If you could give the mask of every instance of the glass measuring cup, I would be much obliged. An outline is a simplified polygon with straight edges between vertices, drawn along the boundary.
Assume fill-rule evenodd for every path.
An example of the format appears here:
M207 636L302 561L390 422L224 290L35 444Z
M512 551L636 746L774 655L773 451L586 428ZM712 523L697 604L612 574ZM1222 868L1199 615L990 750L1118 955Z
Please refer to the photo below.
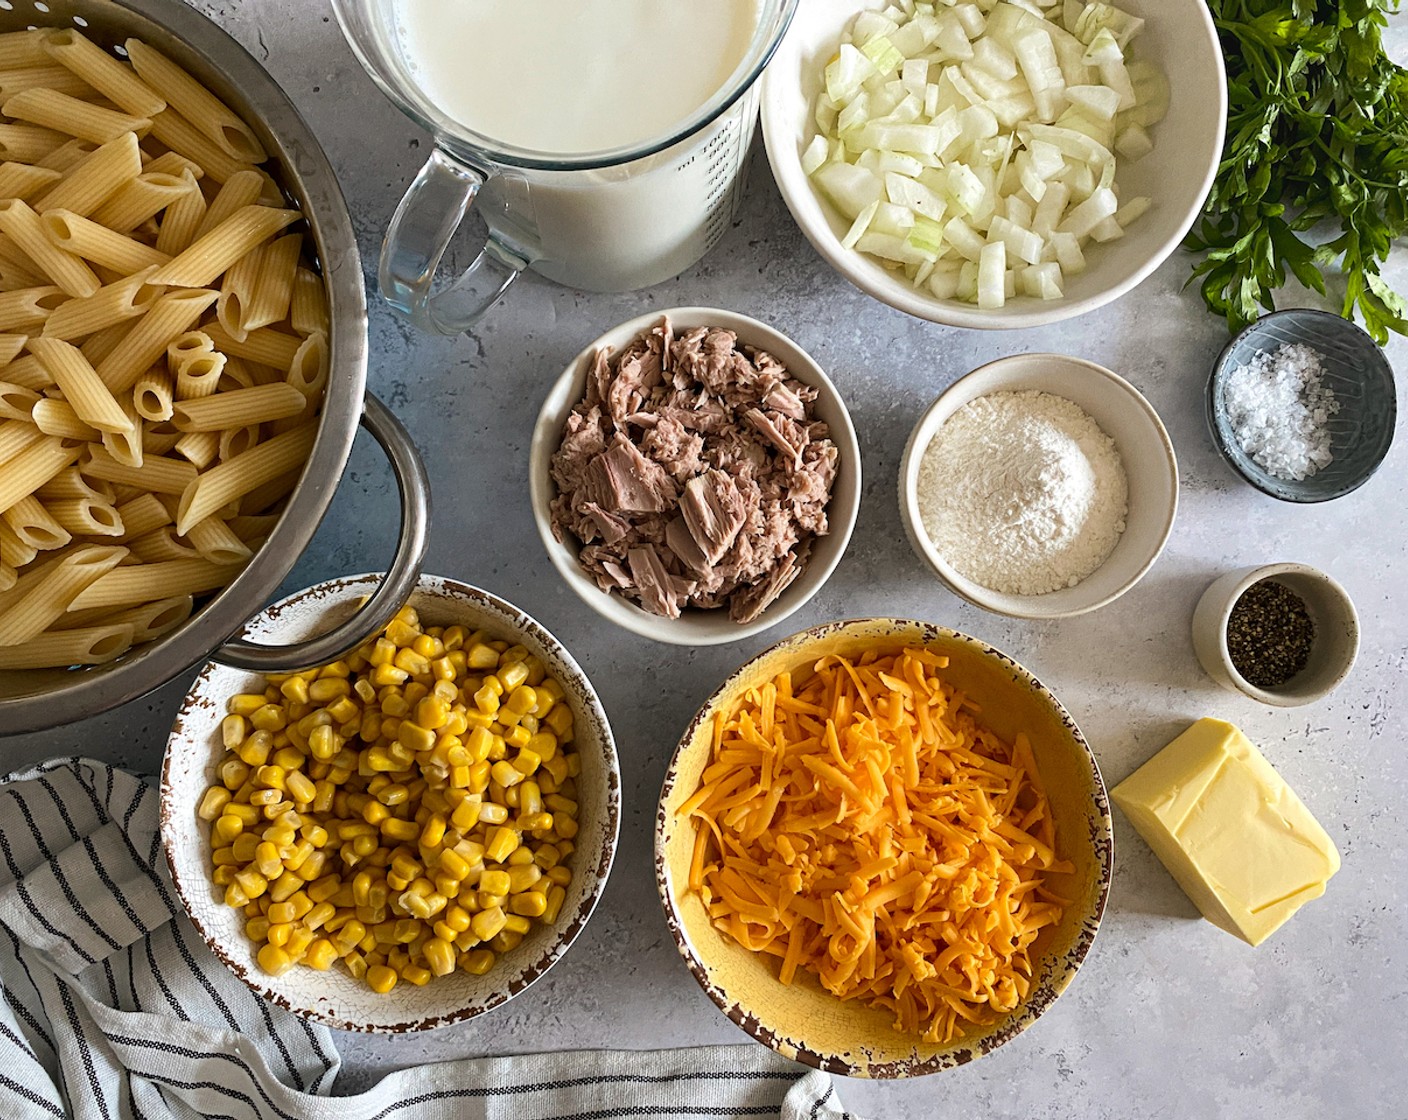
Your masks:
M405 113L435 135L435 148L396 209L383 243L378 279L383 298L425 330L452 335L467 329L487 311L525 267L564 285L595 291L628 291L658 283L680 273L714 246L734 217L757 117L757 80L789 25L799 0L759 0L759 21L742 60L719 91L667 134L646 143L608 150L563 155L517 147L477 133L447 116L418 85L396 45L395 12L391 0L333 0L334 12L354 53L377 85ZM489 230L483 250L458 280L433 290L442 256L472 203Z

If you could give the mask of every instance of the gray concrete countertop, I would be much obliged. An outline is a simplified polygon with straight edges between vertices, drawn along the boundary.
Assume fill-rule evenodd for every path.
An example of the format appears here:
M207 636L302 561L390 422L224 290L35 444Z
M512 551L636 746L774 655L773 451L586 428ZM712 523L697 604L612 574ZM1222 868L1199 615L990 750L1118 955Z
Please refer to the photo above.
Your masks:
M735 665L795 629L840 617L897 613L944 623L1007 650L1053 687L1083 727L1112 786L1200 715L1237 721L1328 828L1345 860L1327 892L1258 951L1207 925L1121 815L1114 885L1100 937L1071 990L1026 1034L977 1064L906 1084L841 1083L846 1106L873 1117L1266 1118L1408 1116L1398 1076L1408 1045L1408 958L1403 861L1408 851L1408 707L1402 698L1408 677L1408 439L1400 438L1380 472L1358 492L1326 507L1293 507L1256 494L1219 459L1203 424L1205 376L1227 333L1184 286L1190 259L1178 254L1131 295L1074 323L1000 335L957 331L910 319L858 293L821 262L796 229L759 154L739 221L710 256L674 281L638 295L585 295L527 276L472 335L451 340L422 337L378 306L372 309L370 387L403 417L426 456L437 502L427 570L476 583L521 605L553 631L590 672L616 728L625 782L621 850L601 908L573 950L540 984L483 1020L414 1037L338 1039L347 1065L337 1091L354 1092L392 1068L454 1057L572 1048L748 1043L702 994L683 967L659 911L649 854L655 801L671 749L695 708ZM582 346L608 327L652 308L686 304L728 307L774 323L827 367L850 406L861 441L866 481L860 519L847 555L823 593L780 629L729 646L692 650L661 646L610 627L576 599L552 570L536 536L527 502L527 450L533 421L551 379ZM1010 621L966 605L937 585L907 546L898 519L895 481L900 453L919 412L967 369L1008 353L1035 350L1065 351L1112 367L1144 392L1164 419L1178 452L1183 490L1178 521L1162 559L1134 591L1093 615L1047 624ZM1363 643L1356 670L1332 697L1302 709L1272 710L1217 688L1196 664L1188 628L1195 601L1212 578L1231 567L1281 560L1306 561L1344 583L1362 615ZM271 70L306 116L340 173L369 272L392 209L430 148L427 137L382 99L346 48L325 3L200 3ZM395 488L382 458L363 436L317 538L284 584L289 592L330 576L385 567L395 531ZM153 773L185 679L85 724L0 742L4 769L75 751ZM1408 266L1400 255L1388 279L1408 289ZM1408 365L1408 342L1395 338L1388 356ZM1393 41L1408 47L1403 21Z

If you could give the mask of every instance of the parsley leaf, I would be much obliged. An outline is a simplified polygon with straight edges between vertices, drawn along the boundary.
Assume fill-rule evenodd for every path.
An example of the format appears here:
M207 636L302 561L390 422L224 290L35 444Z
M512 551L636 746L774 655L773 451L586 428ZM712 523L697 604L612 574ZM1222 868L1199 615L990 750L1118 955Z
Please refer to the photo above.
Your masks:
M1376 342L1386 343L1390 331L1408 334L1404 303L1379 274L1395 240L1408 233L1408 73L1385 55L1381 34L1389 13L1397 11L1399 0L1208 0L1226 58L1229 100L1227 134L1219 170L1200 221L1184 244L1202 257L1192 274L1207 304L1236 330L1275 306L1274 295L1290 275L1318 293L1327 294L1326 269L1339 273L1345 286L1341 314L1350 319L1357 313ZM1338 232L1322 243L1312 239L1325 228Z

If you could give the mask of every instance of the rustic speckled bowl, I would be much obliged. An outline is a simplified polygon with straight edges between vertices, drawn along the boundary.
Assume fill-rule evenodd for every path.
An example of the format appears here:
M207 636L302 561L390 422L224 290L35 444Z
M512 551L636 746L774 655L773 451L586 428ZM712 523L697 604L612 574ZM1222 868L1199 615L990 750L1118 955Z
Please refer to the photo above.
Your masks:
M664 781L656 827L657 880L668 923L689 970L718 1007L740 1028L785 1056L831 1073L870 1078L897 1078L927 1074L966 1063L995 1049L1029 1027L1071 983L1098 930L1112 875L1113 841L1109 804L1097 762L1071 716L1050 691L1010 657L969 636L931 624L899 619L862 619L828 624L795 634L741 666L704 704L680 742ZM855 655L877 644L895 647L915 643L951 658L945 677L980 705L987 725L1006 739L1023 730L1029 735L1055 817L1059 854L1075 866L1072 874L1048 877L1054 891L1074 901L1059 922L1036 941L1034 985L1028 999L998 1023L946 1045L934 1045L895 1030L890 1012L836 999L802 973L790 987L779 984L775 960L743 949L714 929L700 901L687 887L695 830L676 811L695 792L710 756L714 712L733 708L746 692L784 671L800 672L826 654Z
M616 846L620 812L620 773L608 719L587 677L563 646L527 613L481 590L443 577L422 575L410 601L427 623L487 629L526 646L564 687L575 718L575 748L583 759L578 791L580 829L572 864L574 875L556 925L538 925L484 977L458 971L420 987L400 983L390 995L380 996L336 967L323 973L299 966L278 977L267 976L257 965L254 947L244 934L242 913L224 905L220 892L211 883L208 827L196 817L196 808L224 756L218 727L229 695L261 688L260 675L212 663L203 668L178 714L169 739L162 772L160 814L162 839L172 879L192 922L217 956L244 982L266 1000L302 1016L341 1030L386 1033L425 1030L473 1018L509 1000L537 980L565 953L587 922L605 886ZM247 637L284 640L308 637L349 615L384 577L371 574L332 580L300 592L267 609L246 627Z

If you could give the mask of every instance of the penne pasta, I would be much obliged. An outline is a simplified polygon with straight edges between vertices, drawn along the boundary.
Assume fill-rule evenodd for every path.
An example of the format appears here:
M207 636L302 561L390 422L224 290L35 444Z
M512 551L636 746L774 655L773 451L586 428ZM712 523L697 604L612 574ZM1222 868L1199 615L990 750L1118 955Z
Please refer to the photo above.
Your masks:
M183 432L217 431L255 425L300 414L304 410L305 397L285 382L217 393L203 398L182 401L174 405L172 417L175 426Z
M67 139L66 133L30 124L0 124L0 159L22 163L36 163L63 145Z
M84 590L71 604L72 609L79 610L107 607L127 608L138 604L179 595L195 594L221 587L230 582L243 564L218 565L202 559L183 559L158 563L123 566L112 569Z
M144 164L143 170L147 172L160 172L180 177L184 172L189 171L195 179L200 180L204 175L204 169L193 160L174 151L167 151Z
M39 394L29 389L11 383L0 381L0 420L11 420L20 421L32 419L32 410L39 399Z
M127 390L165 352L172 341L192 328L205 310L216 300L218 293L203 289L191 289L171 292L159 298L148 313L136 321L134 326L96 367L100 377L115 393ZM148 279L149 283L157 283L155 272Z
M96 265L124 273L133 273L156 268L170 261L169 255L68 210L50 210L41 215L41 223L45 233L55 245Z
M29 347L45 366L80 419L102 432L120 433L133 431L135 427L114 395L79 349L59 338L30 338Z
M166 107L165 100L142 81L132 69L118 61L80 33L68 28L47 31L43 37L43 50L48 57L71 72L83 82L135 117L149 118Z
M119 233L128 234L148 219L166 209L187 192L200 190L196 180L186 172L179 176L156 172L145 171L128 181L91 215L94 221Z
M123 531L118 538L119 543L128 541L144 535L161 526L172 524L174 519L172 514L156 495L149 493L144 493L117 506L116 512L123 525Z
M302 216L298 211L251 205L238 210L210 232L199 238L153 275L153 282L180 287L202 287L211 283L240 258L265 240Z
M14 95L33 88L48 88L79 98L91 98L96 91L79 76L64 66L51 63L0 70L0 101L7 100Z
M289 312L290 323L294 331L305 336L319 330L327 334L329 324L325 292L320 278L310 270L300 266L296 271Z
M79 594L116 566L129 550L120 546L94 546L79 547L67 553L15 603L0 613L0 646L11 647L23 644L37 637L62 616Z
M14 197L28 201L36 195L50 187L62 178L60 172L37 166L8 161L0 164L0 197Z
M231 158L248 163L259 163L268 158L265 149L249 126L181 67L139 39L131 38L124 44L134 69L143 82L156 91L199 132Z
M189 121L169 106L151 119L151 136L162 144L199 164L211 180L223 183L238 172L252 168L249 162L233 158L218 145L203 134Z
M266 539L280 520L277 515L240 515L228 520L228 525L234 533L247 543Z
M65 469L36 491L36 495L42 500L49 503L56 501L79 498L90 498L97 501L110 503L113 499L112 488L105 483L99 488L92 485L82 474L77 467L70 467Z
M23 568L33 562L37 555L37 550L19 539L6 522L0 516L0 562L17 569Z
M329 359L326 335L320 331L309 334L296 353L288 369L287 382L304 396L310 408L315 408L325 389L329 370Z
M0 592L7 591L15 586L18 578L16 569L0 561Z
M70 543L72 536L66 529L35 496L29 495L14 504L0 515L20 541L41 552L59 549Z
M12 670L99 664L109 662L128 650L133 644L135 629L131 624L110 623L93 627L47 631L28 642L14 646L0 647L0 670Z
M182 435L169 421L143 425L142 444L144 452L156 455L165 455L175 447Z
M48 285L0 293L0 329L8 331L39 331L52 312L70 299L59 287Z
M162 288L146 283L153 269L149 267L105 286L86 299L72 299L55 309L44 322L41 337L67 340L86 337L100 330L145 315L162 293Z
M263 177L257 170L250 168L236 173L224 182L215 196L210 202L206 214L197 230L197 238L204 236L241 209L259 202L263 192Z
M37 213L20 199L0 199L0 230L56 285L71 297L84 297L92 295L101 285L96 275L82 259L56 246L47 236Z
M198 469L203 470L215 461L219 457L220 441L219 432L192 432L181 435L174 447L176 452L194 464Z
M99 146L88 141L76 139L70 139L58 148L36 162L34 166L65 173L73 168L97 150Z
M281 322L289 316L294 282L302 245L302 236L295 233L274 240L258 252L258 268L252 289L244 298L241 320L246 332Z
M159 226L155 243L156 249L169 257L185 251L195 240L197 231L207 211L205 197L189 172L183 172L183 176L195 189L188 190L168 206Z
M182 494L196 479L198 472L189 462L153 455L145 456L141 467L133 467L116 460L105 447L90 444L89 459L82 469L87 476L117 483L136 486L156 494Z
M311 450L316 436L316 425L309 424L279 435L198 475L183 491L177 515L177 532L183 534L193 524L212 514L227 504L240 499L260 486L302 466Z
M217 350L227 354L281 370L288 370L304 342L303 338L267 328L251 331L244 340L233 338L219 323L207 325L204 329L211 338Z
M19 354L28 338L24 335L16 334L0 334L0 374L3 374L4 368L10 364Z
M55 210L65 210L86 217L142 172L138 143L135 134L127 133L97 148L73 164L61 180L35 202L35 209L43 214Z
M77 138L100 144L104 144L119 138L126 132L144 136L152 127L151 119L110 110L51 89L33 88L11 97L0 105L0 114Z
M252 550L229 526L226 521L217 517L209 517L191 526L186 538L202 557L217 564L246 562L252 555Z
M57 397L51 398L45 397L33 406L31 417L36 427L44 434L69 439L93 442L101 441L102 433L81 419L68 401Z
M0 511L7 509L36 490L64 468L74 463L82 452L82 446L54 437L46 437L15 455L0 473Z
M120 405L131 426L129 430L117 432L103 432L100 437L102 446L119 462L135 469L143 466L147 452L158 455L170 446L152 442L142 419L137 412L129 394L123 394Z
M43 32L33 29L29 30L0 34L0 68L7 69L26 66L41 65L49 60L43 44Z
M258 424L237 428L226 428L219 431L218 458L223 461L231 460L255 447L260 442L261 434Z
M248 329L244 323L245 311L256 282L263 247L252 250L233 264L224 274L221 284L221 292L216 304L217 320L232 338L242 340L247 337Z
M0 470L6 462L25 449L41 439L44 433L33 423L20 419L12 419L0 423Z
M45 507L54 520L73 535L120 536L124 531L124 525L116 507L110 503L89 497L51 501Z
M194 546L177 538L171 525L165 525L131 541L130 546L133 554L146 564L176 560L200 558L200 554Z
M194 400L206 397L216 392L228 360L224 354L218 353L196 355L180 363L176 381L176 395L179 400Z
M153 368L139 378L133 389L133 403L138 413L146 420L157 423L171 419L173 414L174 378L168 371L158 366Z
M107 609L68 611L56 625L56 629L67 630L102 623L110 625L131 625L134 629L133 644L144 642L171 631L186 621L192 613L194 600L190 594L157 600L114 613Z

